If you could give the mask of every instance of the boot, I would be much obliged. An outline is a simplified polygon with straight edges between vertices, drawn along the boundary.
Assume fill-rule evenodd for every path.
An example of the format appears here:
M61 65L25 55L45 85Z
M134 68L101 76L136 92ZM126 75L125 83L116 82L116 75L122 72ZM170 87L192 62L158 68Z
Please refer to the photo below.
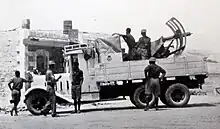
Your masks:
M80 110L81 103L81 100L79 98L78 103L78 113L82 112Z
M149 106L149 97L147 95L145 99L146 101L146 105L144 111L148 111L150 109Z
M158 110L158 102L159 100L157 96L155 99L155 110Z
M10 115L13 116L13 110L14 109L10 110Z
M77 103L75 99L74 105L75 109L75 113L77 113Z
M18 112L16 108L15 110L15 115L13 116L18 116Z

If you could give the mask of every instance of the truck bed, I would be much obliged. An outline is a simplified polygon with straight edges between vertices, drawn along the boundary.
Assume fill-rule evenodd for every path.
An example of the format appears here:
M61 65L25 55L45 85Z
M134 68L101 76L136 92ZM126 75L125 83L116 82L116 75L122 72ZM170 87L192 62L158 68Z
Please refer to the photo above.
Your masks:
M126 80L136 80L143 79L145 78L144 74L144 70L147 65L149 64L149 60L140 60L138 61L129 61L123 62L105 63L101 63L96 66L95 71L96 81L99 82L115 81ZM207 66L205 62L203 61L202 57L194 56L175 56L177 57L173 57L162 59L157 59L157 64L163 67L166 71L167 72L166 77L169 78L169 77L184 76L204 75L208 74Z

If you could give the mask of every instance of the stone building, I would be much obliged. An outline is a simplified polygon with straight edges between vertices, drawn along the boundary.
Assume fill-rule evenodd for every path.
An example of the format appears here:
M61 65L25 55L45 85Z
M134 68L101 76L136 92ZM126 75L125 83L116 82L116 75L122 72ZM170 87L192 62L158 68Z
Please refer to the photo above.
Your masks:
M72 29L72 21L64 21L64 25L63 30L31 30L30 24L30 20L24 20L21 27L16 29L5 31L0 31L0 90L0 95L1 99L0 106L6 102L2 99L9 100L9 89L7 85L8 81L14 76L14 71L18 69L21 73L21 77L25 77L25 73L28 71L37 71L38 74L44 75L48 66L49 59L55 61L56 65L56 73L62 73L67 71L66 63L63 54L63 48L65 45L82 42L86 43L92 41L98 37L109 36L106 34L92 33L84 32L80 32L76 29Z

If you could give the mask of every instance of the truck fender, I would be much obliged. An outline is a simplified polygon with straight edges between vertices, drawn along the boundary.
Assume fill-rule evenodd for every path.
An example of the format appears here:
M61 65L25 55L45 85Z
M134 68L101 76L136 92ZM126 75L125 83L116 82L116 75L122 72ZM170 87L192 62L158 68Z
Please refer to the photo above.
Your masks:
M25 92L24 97L25 95L25 97L29 95L32 91L38 90L42 90L46 92L47 92L46 87L39 86L35 86L30 88Z

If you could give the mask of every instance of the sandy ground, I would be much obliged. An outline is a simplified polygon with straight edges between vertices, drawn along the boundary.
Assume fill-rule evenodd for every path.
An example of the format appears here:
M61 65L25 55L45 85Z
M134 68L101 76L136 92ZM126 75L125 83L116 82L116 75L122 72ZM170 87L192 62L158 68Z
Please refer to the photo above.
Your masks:
M206 83L203 87L203 91L207 92L207 95L196 96L192 95L188 106L183 108L169 108L164 105L160 102L160 109L162 110L156 111L152 110L145 112L141 109L136 109L131 103L128 98L125 100L99 102L91 104L87 104L82 106L82 114L73 114L69 113L73 110L73 107L58 106L57 109L60 116L61 117L53 118L49 115L47 117L41 116L35 116L31 115L28 111L19 112L19 116L12 117L4 112L0 112L0 129L135 129L190 129L220 129L220 95L216 96L213 93L214 87L218 87L220 83L219 75L211 75L207 80L206 78Z
M155 112L154 108L147 112L145 112L141 109L135 109L128 99L126 100L112 101L104 102L100 102L93 105L84 105L82 114L70 114L71 108L66 108L58 107L60 117L53 118L49 115L45 117L46 116L34 116L27 112L20 112L18 116L11 117L9 114L0 114L0 129L134 129L132 128L139 129L187 129L219 129L220 125L220 96L192 96L188 106L183 108L168 108L161 103L160 104L160 110Z

